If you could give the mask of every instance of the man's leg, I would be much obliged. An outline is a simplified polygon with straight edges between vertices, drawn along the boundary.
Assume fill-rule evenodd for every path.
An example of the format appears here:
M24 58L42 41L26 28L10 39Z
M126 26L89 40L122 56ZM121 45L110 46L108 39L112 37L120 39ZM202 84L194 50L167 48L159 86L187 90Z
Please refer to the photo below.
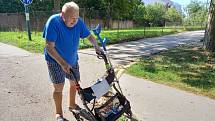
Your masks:
M55 105L56 113L56 117L63 116L62 105L62 93L64 85L65 79L65 75L61 67L58 63L50 62L47 61L48 68L50 79L53 84L54 89L53 92L53 97Z
M64 85L64 83L59 83L61 84L52 84L54 85L53 98L55 103L56 113L56 117L61 116L63 116L62 105L62 93Z
M76 89L75 84L73 80L70 80L70 84L69 93L69 108L74 109L76 106L76 102L75 104L76 100L75 102L76 93Z
M75 102L76 94L76 85L75 81L80 81L80 75L78 62L76 65L72 67L73 74L66 75L66 76L69 80L70 84L69 91L69 108L70 110L73 109L77 108L76 101Z

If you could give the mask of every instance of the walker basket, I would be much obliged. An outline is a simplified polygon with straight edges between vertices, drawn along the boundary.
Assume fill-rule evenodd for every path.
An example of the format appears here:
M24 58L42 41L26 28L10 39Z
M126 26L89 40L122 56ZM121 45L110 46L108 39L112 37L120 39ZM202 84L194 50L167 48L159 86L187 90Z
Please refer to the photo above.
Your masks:
M130 113L131 107L130 108L130 103L122 94L118 93L116 93L116 94L112 96L108 95L106 95L102 98L106 98L108 100L105 103L100 106L95 108L94 110L95 112L95 117L98 119L96 120L103 121L114 121L118 119L120 117L125 113Z

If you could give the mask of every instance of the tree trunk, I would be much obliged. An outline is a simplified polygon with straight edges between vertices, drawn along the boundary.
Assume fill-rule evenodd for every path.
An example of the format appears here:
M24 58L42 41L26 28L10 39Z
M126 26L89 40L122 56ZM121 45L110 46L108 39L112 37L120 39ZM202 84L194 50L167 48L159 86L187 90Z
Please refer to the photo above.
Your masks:
M211 0L209 14L208 21L208 25L206 29L205 39L205 43L206 49L210 50L211 51L215 52L215 0Z
M113 26L111 25L112 19L113 5L113 0L108 0L106 1L107 3L107 15L106 20L107 18L106 24L108 29L109 29Z

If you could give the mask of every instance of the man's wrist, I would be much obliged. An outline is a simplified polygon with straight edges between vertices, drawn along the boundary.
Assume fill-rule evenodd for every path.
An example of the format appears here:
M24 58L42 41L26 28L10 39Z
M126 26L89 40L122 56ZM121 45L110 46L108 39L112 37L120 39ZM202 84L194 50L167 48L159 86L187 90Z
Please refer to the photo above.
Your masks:
M67 64L64 60L60 60L62 61L59 61L59 64L62 66L66 66Z

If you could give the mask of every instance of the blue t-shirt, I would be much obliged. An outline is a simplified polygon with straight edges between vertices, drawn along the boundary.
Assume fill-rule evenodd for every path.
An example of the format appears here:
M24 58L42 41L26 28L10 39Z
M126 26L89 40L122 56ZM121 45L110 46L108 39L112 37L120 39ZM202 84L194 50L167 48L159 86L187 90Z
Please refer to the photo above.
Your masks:
M56 15L52 15L48 20L44 28L43 34L43 38L47 41L55 42L55 48L56 50L59 54L69 65L74 66L77 64L78 59L78 55L77 51L78 51L79 42L80 38L85 38L89 36L90 34L90 32L86 25L81 18L78 18L78 20L77 24L72 27L67 27L61 17L60 14L54 14ZM45 59L48 61L52 62L56 62L48 53L46 49L46 47L44 52L45 56Z

